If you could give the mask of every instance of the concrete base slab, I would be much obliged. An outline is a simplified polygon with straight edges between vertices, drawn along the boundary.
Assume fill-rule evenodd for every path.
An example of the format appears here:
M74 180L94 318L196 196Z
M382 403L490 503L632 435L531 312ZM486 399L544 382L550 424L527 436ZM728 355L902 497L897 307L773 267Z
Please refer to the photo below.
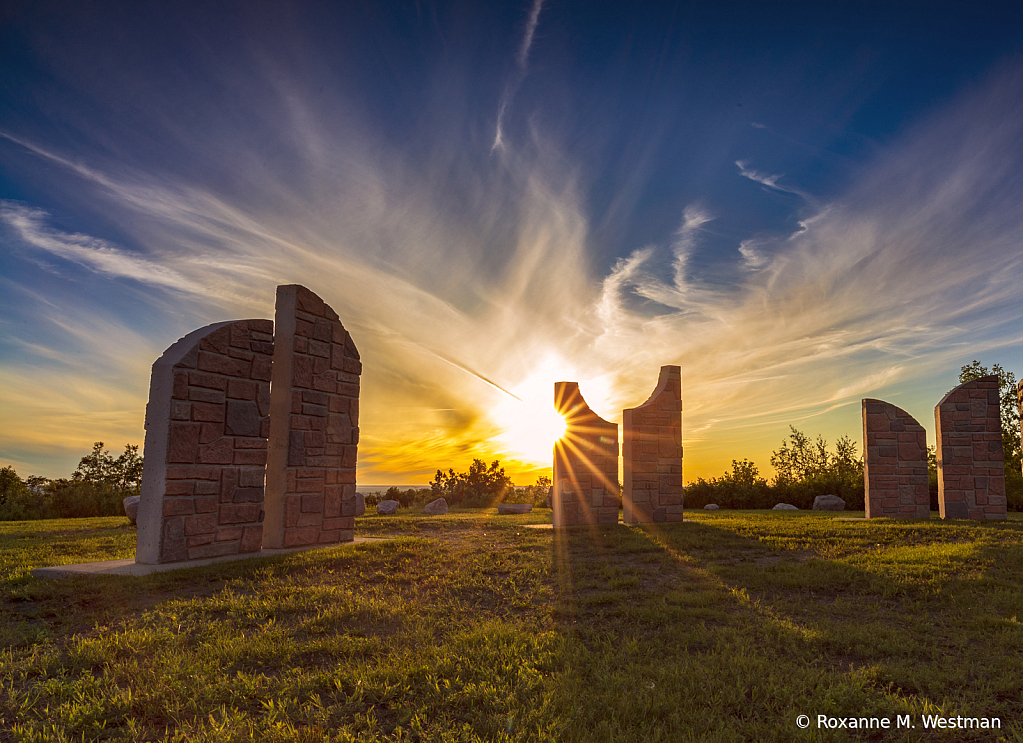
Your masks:
M273 549L263 549L257 552L160 564L139 564L133 559L125 559L34 568L31 573L34 577L45 578L60 578L85 575L115 575L142 576L165 571L204 566L218 563L288 554L313 549L358 544L388 542L390 538L355 537L354 541L325 545L309 545L291 548Z

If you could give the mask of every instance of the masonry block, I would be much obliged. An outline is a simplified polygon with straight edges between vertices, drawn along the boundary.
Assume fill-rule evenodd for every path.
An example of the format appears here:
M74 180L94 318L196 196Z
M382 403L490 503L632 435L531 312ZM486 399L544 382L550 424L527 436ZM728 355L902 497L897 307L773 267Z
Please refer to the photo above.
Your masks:
M907 412L889 403L874 399L863 399L861 404L864 436L864 450L865 512L866 518L929 518L930 514L927 466L926 433L924 428Z
M1005 491L998 378L993 374L964 383L948 393L934 409L938 441L937 452L939 507L942 518L1006 519L1004 496Z
M257 526L263 498L263 461L243 462L247 453L255 453L258 460L265 458L266 438L261 433L267 417L260 414L255 399L261 383L252 373L258 363L269 369L273 350L266 336L273 326L268 320L241 320L208 326L192 332L168 348L153 365L149 403L147 407L143 474L139 512L136 562L147 564L171 562L215 554L232 554L240 551L245 525ZM204 535L220 533L224 512L217 504L225 501L225 484L238 483L238 471L244 463L252 502L244 521L229 522L242 528L237 537L206 544Z
M274 346L269 395L269 442L266 454L266 497L261 546L268 548L349 541L354 537L351 529L327 528L324 511L329 511L328 521L341 510L337 496L324 497L326 484L354 483L358 434L357 421L359 378L351 369L361 369L358 350L336 314L320 297L301 285L286 285L277 287Z
M661 366L655 389L646 402L635 408L623 410L623 520L627 523L661 522L670 520L681 521L683 510L681 423L681 370L679 366Z
M557 382L555 386L555 408L566 420L565 434L556 443L554 449L554 492L553 503L555 528L584 524L618 523L618 426L602 419L588 407L575 382Z

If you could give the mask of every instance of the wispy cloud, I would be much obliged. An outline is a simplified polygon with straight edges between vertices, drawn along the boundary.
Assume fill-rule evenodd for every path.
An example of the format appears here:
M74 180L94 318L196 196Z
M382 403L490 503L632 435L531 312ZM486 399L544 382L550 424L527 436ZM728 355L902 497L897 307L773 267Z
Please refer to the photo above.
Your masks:
M774 190L799 196L805 200L808 204L816 205L816 200L808 193L798 188L779 184L779 180L784 177L784 174L771 174L751 169L749 165L748 161L739 160L734 163L739 169L741 176Z
M503 150L505 146L504 133L504 125L505 117L512 103L517 92L528 72L528 61L544 0L533 0L527 19L526 24L516 57L517 69L506 83L499 103L495 127L495 135L491 148L492 153L497 150Z
M776 447L789 422L814 419L828 436L856 433L859 397L896 395L922 423L960 357L987 349L1020 349L1023 204L1023 83L1012 73L999 77L884 152L845 193L826 205L799 204L800 226L787 235L741 238L720 254L706 249L712 207L690 202L675 229L602 265L595 255L586 195L591 186L537 128L536 140L501 159L498 179L490 161L405 153L370 131L344 126L310 111L301 128L275 127L302 176L281 172L252 152L208 159L194 181L118 162L81 164L19 138L20 145L62 168L94 209L126 235L122 244L56 228L59 220L25 204L5 203L0 218L26 249L74 262L113 286L129 279L153 288L179 324L153 338L65 299L25 298L67 343L43 342L6 324L6 341L24 359L3 365L1 405L24 423L2 443L7 450L60 436L59 410L66 410L78 441L104 425L119 434L131 419L139 432L150 363L179 336L206 322L242 316L271 316L275 284L303 282L332 304L356 338L364 359L361 476L403 471L424 482L437 466L460 466L482 454L535 466L507 446L500 405L522 389L552 389L553 382L576 379L599 414L611 419L648 397L661 364L683 365L688 475L717 473L731 459ZM541 5L534 3L515 62L522 70L534 41ZM786 190L782 176L761 173L742 160L739 174L774 190ZM200 314L182 310L194 302L209 302Z
M10 201L0 201L0 221L12 229L23 244L79 264L99 273L110 277L131 279L156 286L191 293L200 293L203 288L165 265L127 252L103 240L78 233L65 233L46 226L46 212Z
M524 32L517 57L518 64L521 69L525 69L527 64L529 52L532 45L534 36L539 20L540 13L543 5L544 0L534 0L527 19L526 28Z

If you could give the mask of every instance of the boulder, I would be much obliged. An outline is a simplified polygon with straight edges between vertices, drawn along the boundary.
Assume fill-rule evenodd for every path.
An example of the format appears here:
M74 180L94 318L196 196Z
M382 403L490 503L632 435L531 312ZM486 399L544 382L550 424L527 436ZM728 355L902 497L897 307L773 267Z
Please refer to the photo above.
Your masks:
M125 513L131 524L136 525L138 509L141 498L137 495L124 497L122 503Z
M772 510L800 510L795 506L790 504L784 503L779 503L774 506Z
M360 516L364 515L366 511L365 497L364 493L356 492L356 503L355 516Z
M813 504L812 510L840 511L844 511L845 501L836 495L822 495L816 497Z
M384 500L377 504L377 514L388 515L392 515L396 513L400 505L397 500Z
M448 506L445 499L442 497L430 502L424 506L423 511L425 514L432 515L442 515L448 513Z
M515 514L520 514L529 513L532 509L532 505L528 504L498 504L498 515Z
M711 503L704 506L705 511L706 510L719 510L719 506L716 504Z

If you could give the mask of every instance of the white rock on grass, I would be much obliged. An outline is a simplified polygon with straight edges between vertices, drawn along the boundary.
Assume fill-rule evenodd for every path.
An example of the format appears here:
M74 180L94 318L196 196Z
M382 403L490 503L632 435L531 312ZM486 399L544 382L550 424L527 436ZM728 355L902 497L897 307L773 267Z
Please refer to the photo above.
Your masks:
M392 515L396 513L400 505L397 500L384 500L377 504L377 514L388 515Z
M125 514L132 524L136 525L137 516L139 505L141 498L137 495L125 497L122 502Z
M822 495L815 498L812 510L839 511L844 511L845 501L836 495Z
M795 506L790 504L784 503L779 503L774 506L772 510L800 510Z
M448 506L444 498L439 498L423 506L423 511L425 514L432 515L442 515L448 513Z
M355 516L360 516L364 515L366 511L365 497L364 493L356 492L356 503Z
M716 504L711 503L704 506L705 511L706 510L719 510L719 506Z
M532 509L532 505L528 504L498 504L498 514L504 515L511 514L520 514L529 513Z

